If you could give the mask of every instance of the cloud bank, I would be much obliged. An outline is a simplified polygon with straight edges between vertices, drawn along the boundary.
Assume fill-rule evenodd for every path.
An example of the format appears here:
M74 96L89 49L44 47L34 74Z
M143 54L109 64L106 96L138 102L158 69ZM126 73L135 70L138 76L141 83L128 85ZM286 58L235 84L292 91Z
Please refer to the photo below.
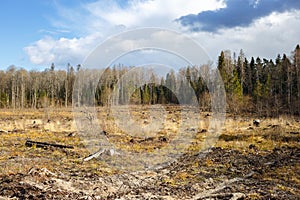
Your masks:
M59 30L64 30L64 35L60 36L49 34L24 48L31 62L36 65L50 65L52 61L58 66L65 66L69 62L75 65L83 62L84 59L93 49L112 35L128 30L141 27L158 27L165 28L182 32L196 40L199 44L203 46L212 59L216 60L221 50L229 49L238 53L242 47L247 56L262 56L268 58L274 58L279 53L288 53L299 43L300 27L300 0L294 0L175 0L131 0L126 1L114 0L99 0L91 3L85 3L72 8L68 8L61 5L56 5L58 16L56 19L52 19L53 27Z
M130 29L141 27L156 27L178 29L179 24L173 20L180 16L192 13L196 13L207 10L213 10L224 6L219 0L204 0L200 1L188 0L176 0L175 4L173 0L136 0L122 1L113 0L109 1L105 0L101 0L90 3L81 4L79 7L68 8L58 4L56 5L59 19L52 19L53 26L61 30L66 30L76 37L65 36L57 39L54 35L48 35L43 38L24 48L24 49L32 63L38 65L44 64L49 65L52 61L63 66L68 62L81 62L87 55L91 51L102 41L106 39L110 36Z
M293 10L300 9L300 1L298 0L248 0L226 0L226 7L218 10L212 11L208 11L200 12L196 15L194 14L190 14L179 18L178 20L183 26L187 26L193 31L202 31L215 32L223 28L246 27L253 23L254 21L267 16L275 12L280 13Z

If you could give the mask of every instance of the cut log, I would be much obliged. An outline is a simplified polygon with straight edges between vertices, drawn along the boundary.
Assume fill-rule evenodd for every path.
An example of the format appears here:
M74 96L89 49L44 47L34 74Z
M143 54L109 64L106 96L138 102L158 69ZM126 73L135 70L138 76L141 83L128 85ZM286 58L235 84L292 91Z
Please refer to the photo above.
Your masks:
M63 148L68 148L72 149L75 147L71 146L64 145L58 144L49 143L43 142L39 142L28 140L27 140L25 144L25 146L30 147L34 146L34 145L39 148L46 148L50 147Z
M257 127L259 127L260 123L260 120L259 119L255 119L254 121L253 119L253 125Z

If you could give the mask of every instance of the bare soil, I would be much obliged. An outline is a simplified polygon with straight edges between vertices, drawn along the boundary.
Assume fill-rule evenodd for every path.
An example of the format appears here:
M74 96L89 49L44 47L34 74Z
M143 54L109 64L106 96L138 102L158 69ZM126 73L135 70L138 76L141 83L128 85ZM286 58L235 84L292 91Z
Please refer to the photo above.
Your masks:
M262 119L259 127L252 126L252 117L233 117L228 115L217 143L206 151L199 152L197 148L182 155L175 161L159 168L127 172L112 167L103 161L101 157L84 162L83 159L90 154L79 135L74 124L71 109L52 109L51 111L40 110L34 111L30 110L20 111L1 110L0 117L0 199L225 199L231 200L244 199L300 199L300 124L298 119L284 116L276 119ZM179 123L179 107L167 107L168 114L165 127L160 132L160 136L151 136L151 141L131 136L123 136L117 128L110 124L111 117L99 108L101 117L108 117L104 120L107 137L132 148L137 151L145 151L141 146L147 146L147 150L160 147L172 140L172 134ZM198 127L183 128L188 132L197 132L193 146L200 143L207 131L207 124L203 122L211 115L207 113L200 113L201 122ZM52 147L40 148L36 146L28 147L25 144L28 139L41 142L47 142L64 145L73 146L73 149ZM137 119L141 119L141 125L150 122L148 109L142 108L135 108L133 112Z

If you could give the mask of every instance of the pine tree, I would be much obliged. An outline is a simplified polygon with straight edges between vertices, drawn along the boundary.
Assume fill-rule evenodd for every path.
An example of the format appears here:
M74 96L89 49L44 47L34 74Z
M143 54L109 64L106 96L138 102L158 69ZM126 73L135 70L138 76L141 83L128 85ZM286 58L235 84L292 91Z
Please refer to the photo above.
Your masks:
M225 67L225 56L223 51L221 51L221 53L218 59L218 69L220 74L222 78L224 83L227 83L227 75Z
M299 115L300 115L300 48L299 44L298 44L295 49L293 57L294 59L295 76L294 80L295 84L295 89L296 97L297 97L295 101L295 107Z
M244 64L245 70L245 81L243 85L243 94L248 95L252 95L253 88L252 81L252 73L250 65L248 62L249 61L245 58Z
M284 54L282 59L282 63L284 83L284 90L286 95L285 96L285 102L290 113L292 108L291 106L292 88L292 76L291 63L287 56Z

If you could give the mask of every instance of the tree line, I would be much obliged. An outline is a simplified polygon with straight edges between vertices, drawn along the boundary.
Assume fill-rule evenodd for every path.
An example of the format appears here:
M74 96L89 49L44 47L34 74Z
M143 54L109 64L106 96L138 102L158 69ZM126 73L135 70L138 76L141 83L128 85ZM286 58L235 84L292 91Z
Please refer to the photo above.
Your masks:
M210 111L210 97L207 83L204 78L215 72L211 68L209 63L201 66L189 66L181 68L177 72L171 70L163 76L150 69L135 70L135 68L121 65L117 65L104 69L100 73L83 69L80 64L74 67L70 64L66 65L66 70L57 70L53 62L50 67L42 71L29 71L11 66L6 70L0 71L0 107L18 109L26 108L61 107L67 107L72 105L72 98L77 97L81 103L88 96L96 106L107 106L112 103L125 104L185 104L198 103L202 110ZM236 113L255 113L261 115L272 116L285 113L286 114L300 115L300 48L298 44L290 56L279 54L274 61L258 57L248 60L242 49L238 55L223 50L218 58L217 68L223 80L226 93L227 112ZM90 79L79 81L80 73L90 73ZM76 90L81 87L80 93Z
M52 62L52 65L48 68L43 71L28 71L24 69L18 69L13 65L9 67L6 71L0 70L0 108L7 108L20 109L27 108L40 108L52 106L66 106L71 105L71 101L73 86L76 76L76 72L73 66L69 64L67 66L67 70L55 70L55 66ZM80 65L76 66L79 70Z
M252 57L249 62L245 57L244 52L241 50L237 58L234 54L232 59L230 55L227 51L222 51L218 59L218 68L224 81L227 97L228 110L232 112L253 112L260 115L271 116L277 116L282 113L296 115L300 115L300 48L298 44L289 57L285 54L277 56L275 60L262 59L259 57L256 58Z

